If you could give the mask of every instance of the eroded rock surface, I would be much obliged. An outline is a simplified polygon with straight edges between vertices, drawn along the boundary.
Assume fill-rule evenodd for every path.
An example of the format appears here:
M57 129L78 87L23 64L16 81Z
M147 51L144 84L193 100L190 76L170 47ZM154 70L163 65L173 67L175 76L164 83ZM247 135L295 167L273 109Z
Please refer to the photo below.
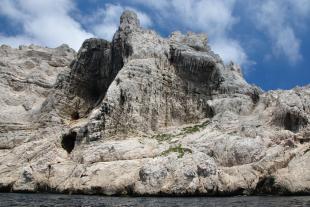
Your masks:
M1 92L0 133L0 189L4 191L23 191L32 192L43 191L114 195L115 194L150 195L224 195L269 193L274 194L310 194L310 86L299 87L286 91L281 90L265 92L255 86L248 84L242 76L240 67L233 63L225 65L219 56L214 53L208 45L207 35L190 33L185 35L178 32L173 33L169 38L163 38L154 32L141 28L136 14L126 10L121 17L119 28L111 42L99 39L87 39L77 54L66 45L53 49L32 46L25 46L15 49L3 45L0 49L0 88Z

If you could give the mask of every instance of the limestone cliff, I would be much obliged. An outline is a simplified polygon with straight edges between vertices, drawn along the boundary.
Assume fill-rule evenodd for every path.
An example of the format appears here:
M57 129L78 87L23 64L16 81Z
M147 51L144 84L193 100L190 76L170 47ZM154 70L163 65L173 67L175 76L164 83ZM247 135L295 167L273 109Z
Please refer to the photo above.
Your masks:
M219 56L209 48L207 35L190 33L185 35L178 32L173 33L169 38L162 38L153 31L141 28L136 14L126 10L121 16L120 25L111 42L100 39L87 39L77 54L66 45L53 49L31 46L14 49L3 45L0 49L0 103L0 190L5 191L27 191L32 192L43 191L114 195L115 194L149 195L223 195L268 193L273 194L310 194L310 86L284 91L274 91L264 92L257 87L247 83L242 76L240 67L233 63L225 65Z

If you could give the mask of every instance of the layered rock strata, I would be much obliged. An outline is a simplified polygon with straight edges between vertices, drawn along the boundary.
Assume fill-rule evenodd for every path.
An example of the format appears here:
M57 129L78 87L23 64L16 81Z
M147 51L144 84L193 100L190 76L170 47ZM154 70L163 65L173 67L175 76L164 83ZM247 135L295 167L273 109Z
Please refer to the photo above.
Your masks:
M0 47L1 118L0 129L0 187L1 191L28 192L48 191L53 192L114 195L119 194L142 195L224 195L247 194L309 194L310 190L310 87L306 86L284 91L280 90L265 92L244 80L239 66L233 63L225 65L219 56L209 48L207 35L190 33L185 35L178 32L173 33L169 38L162 38L153 31L141 28L136 14L127 10L121 15L120 25L111 42L100 39L87 39L77 54L66 45L53 49L32 46L15 49L5 46Z

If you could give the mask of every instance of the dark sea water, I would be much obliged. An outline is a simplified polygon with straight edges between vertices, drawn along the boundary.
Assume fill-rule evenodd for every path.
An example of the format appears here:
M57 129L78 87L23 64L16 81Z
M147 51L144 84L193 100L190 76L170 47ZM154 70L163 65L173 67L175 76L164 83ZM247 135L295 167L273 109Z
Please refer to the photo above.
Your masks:
M73 195L43 194L16 194L0 193L0 207L17 206L25 206L34 207L38 206L43 207L51 206L62 207L75 207L79 206L84 207L97 206L130 207L132 206L137 207L183 207L187 206L194 207L244 207L248 206L253 207L310 207L310 196L294 197L280 197L272 196L250 197L241 196L239 197L182 197L184 198L176 197L132 197L111 197L95 196Z

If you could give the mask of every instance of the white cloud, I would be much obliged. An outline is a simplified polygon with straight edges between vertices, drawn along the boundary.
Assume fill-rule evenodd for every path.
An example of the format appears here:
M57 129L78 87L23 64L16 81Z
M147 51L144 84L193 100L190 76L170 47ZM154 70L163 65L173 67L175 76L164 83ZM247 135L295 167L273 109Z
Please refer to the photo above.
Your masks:
M227 62L231 60L234 60L240 63L245 64L247 65L251 63L251 61L249 61L247 56L245 52L238 41L236 40L231 39L227 38L228 39L223 38L219 38L219 39L214 40L211 44L212 49L218 53L221 54L221 58Z
M286 0L288 3L294 14L298 17L303 17L308 18L310 15L310 1L308 0Z
M88 17L87 24L89 24L90 29L96 36L107 39L107 40L111 40L119 25L119 20L121 15L123 11L127 9L135 11L137 14L142 26L145 27L150 27L152 24L152 22L148 15L140 11L130 7L126 7L119 5L108 4L104 6L106 7L100 9L96 11L94 15L89 18Z
M148 27L152 25L152 21L145 13L130 7L124 7L120 5L106 4L104 8L98 10L92 15L85 16L80 20L85 22L84 23L90 32L85 31L82 27L80 22L78 22L69 14L72 12L78 12L74 4L74 0L2 0L0 6L0 15L7 17L13 22L22 28L22 33L15 36L10 36L0 35L0 44L8 44L15 47L19 45L32 43L52 47L56 47L64 43L69 45L76 50L78 50L85 39L92 37L99 37L111 40L118 27L121 13L126 9L134 10L137 14L143 27Z
M164 27L168 25L168 27L174 26L174 29L181 28L183 30L191 30L199 32L206 32L209 36L210 42L215 52L219 53L225 62L232 60L240 64L247 64L253 62L248 60L247 54L241 45L239 41L231 37L230 33L233 27L237 24L239 19L243 18L253 24L260 31L266 35L270 41L272 57L284 57L292 64L296 63L302 59L300 48L301 41L298 37L298 29L303 29L309 25L307 23L310 16L310 0L253 0L249 1L239 0L159 0L155 1L133 0L136 4L140 4L146 6L153 12L156 17L157 21L162 23ZM239 6L239 13L233 13L234 9Z
M185 25L189 28L199 31L207 31L211 36L216 35L224 35L231 27L236 21L236 18L232 14L233 7L235 1L227 0L203 0L199 1L189 0L174 0L170 2L172 6L176 12L176 14L181 18L177 20ZM171 14L174 15L174 13Z
M5 44L5 45L9 45L16 48L20 45L26 45L35 44L39 44L36 40L26 37L22 35L13 36L9 36L1 35L0 33L0 45Z
M119 18L124 9L128 9L135 10L140 20L143 27L149 27L153 25L153 20L167 31L179 29L185 32L189 30L199 32L207 32L212 49L221 55L225 62L233 61L243 65L251 63L241 43L235 38L231 36L232 29L239 23L239 19L244 18L249 21L261 32L267 36L270 42L271 48L269 57L286 57L290 63L295 63L302 59L301 48L300 50L301 41L298 36L299 30L308 27L307 23L310 16L310 0L253 0L249 1L237 0L146 0L117 1L114 4L106 3L103 8L99 8L89 15L85 15L80 18L79 22L73 18L71 14L75 11L77 17L80 11L75 8L75 0L1 0L0 9L0 15L9 18L12 25L21 26L22 32L14 36L10 36L0 35L0 43L14 45L34 43L52 47L56 47L65 42L77 50L86 38L93 37L99 37L111 40L114 33L117 29L119 24ZM135 8L146 8L147 14ZM240 6L239 13L235 12L236 6ZM81 26L84 25L86 29Z
M275 46L274 50L275 54L282 53L288 58L291 63L295 63L302 59L302 56L300 50L300 40L296 37L294 32L292 28L290 27L283 27L280 32L276 37L272 37L275 38Z
M85 39L92 37L93 35L82 29L81 25L72 18L69 13L74 10L74 3L70 0L26 0L2 0L0 6L0 14L5 16L16 23L22 26L23 33L15 37L7 36L2 36L1 41L3 43L8 43L14 46L22 44L27 44L31 41L35 43L51 47L56 47L64 43L68 44L72 47L77 50Z
M272 54L277 57L284 56L288 59L291 64L296 63L302 59L302 55L300 49L300 40L296 34L297 26L301 25L304 21L304 20L310 16L310 0L269 0L261 1L257 0L248 5L247 5L252 15L252 20L255 24L257 28L261 31L266 34L269 39L272 46Z

